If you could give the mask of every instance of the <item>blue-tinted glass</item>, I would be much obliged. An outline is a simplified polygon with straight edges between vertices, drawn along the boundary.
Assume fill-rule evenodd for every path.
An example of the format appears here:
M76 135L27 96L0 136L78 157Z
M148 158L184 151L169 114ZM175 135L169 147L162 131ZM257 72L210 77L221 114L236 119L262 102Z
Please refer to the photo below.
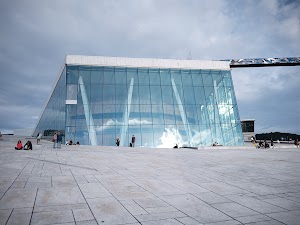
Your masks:
M138 68L138 77L139 85L150 85L149 76L149 71L148 69L144 69L140 68L139 70Z
M139 87L138 85L134 85L132 89L133 91L132 90L132 95L129 94L129 100L131 99L131 104L138 104L136 105L140 104L140 103L139 99L140 101L139 91ZM129 102L127 103L130 104Z
M199 124L197 117L197 109L196 105L187 105L185 106L186 116L189 124Z
M127 75L126 68L115 68L115 83L118 85L122 85L122 86L126 85L127 81Z
M115 104L115 98L116 100L115 95L116 91L115 90L115 85L104 85L102 86L103 94L103 103L106 104Z
M198 87L194 87L195 100L196 104L204 104L206 103L205 94L204 87L200 86Z
M172 86L164 86L161 88L162 94L162 100L163 104L172 104L174 103L173 94L173 90Z
M201 72L204 86L206 87L209 86L214 86L212 76L210 70L202 70Z
M154 104L162 104L162 97L161 90L161 86L156 86L152 85L151 87L150 85L151 93L151 103Z
M151 104L151 97L150 86L139 86L138 91L140 100L140 104Z
M165 124L171 125L175 125L176 124L175 120L174 109L174 105L168 105L164 104L163 107L164 116L164 120Z
M152 147L173 147L177 141L180 146L197 146L210 145L215 141L225 145L243 145L243 139L238 111L230 71L204 70L156 69L151 68L148 75L149 68L90 67L86 66L69 66L64 69L38 124L35 133L43 131L45 135L51 136L55 130L60 130L64 133L66 138L77 140L82 144L91 144L96 131L97 145L115 145L116 136L121 136L122 146L128 146L133 132L137 138L137 145ZM77 99L77 104L71 105L66 105L66 99L71 100ZM76 91L71 91L73 86Z
M201 72L200 70L191 70L191 71L193 86L203 86L203 84Z
M192 75L190 70L183 70L181 71L182 77L182 82L183 86L192 86L193 84L192 79Z
M142 123L142 124L147 125L151 125L152 123L152 111L151 107L152 108L150 104L148 105L141 104L140 107L140 115Z
M219 84L222 80L222 73L218 70L212 70L211 72L213 79L214 86L218 86Z
M67 83L70 84L77 84L78 82L78 66L67 66L67 70L66 74L67 78Z
M232 81L232 80L231 76L230 71L222 71L223 79L224 86L229 86L229 87L233 86Z
M91 83L92 85L97 84L103 84L104 82L103 83L104 76L103 67L91 67L90 72L91 70Z
M92 84L91 87L91 104L95 104L96 103L98 104L102 104L103 100L103 86L101 85L96 85Z
M91 76L90 67L86 67L80 66L79 69L79 81L81 81L79 82L81 85L83 82L84 86L90 86L91 82ZM82 81L82 83L81 82Z
M139 81L138 76L137 69L135 68L128 68L126 69L127 73L127 83L128 85L133 84L133 86L138 86Z
M116 124L116 117L115 119L116 111L116 106L113 104L106 104L104 105L103 106L103 125L108 126L115 126Z
M150 125L146 125L142 124L141 127L141 135L142 137L141 141L141 145L145 147L154 147L153 138L153 129L152 124Z
M162 84L160 82L160 73L159 69L149 69L149 75L150 81L150 85L158 85Z
M179 70L171 70L171 81L172 79L176 86L177 85L182 85L181 75L181 71Z
M162 124L160 125L164 124L163 111L162 105L153 105L152 103L152 110L153 124Z
M189 86L191 87L185 86L183 91L184 93L184 104L188 104L189 105L193 104L193 105L197 103L195 101L194 90L192 86Z
M104 67L104 77L103 81L105 85L108 84L115 84L115 79L114 68L112 67Z
M160 69L160 75L161 81L161 85L166 86L164 85L169 86L173 85L171 83L171 77L170 70L168 69Z
M120 85L116 85L116 99L115 103L118 104L127 104L128 98L128 87L126 86Z

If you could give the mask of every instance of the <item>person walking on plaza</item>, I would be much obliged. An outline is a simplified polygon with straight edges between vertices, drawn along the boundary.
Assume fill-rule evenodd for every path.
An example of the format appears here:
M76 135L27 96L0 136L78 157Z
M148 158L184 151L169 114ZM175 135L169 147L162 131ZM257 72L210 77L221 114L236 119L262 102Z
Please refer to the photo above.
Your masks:
M57 148L60 149L61 147L62 140L62 136L58 130L57 135L57 142L56 140L57 144Z
M53 148L57 147L56 146L57 138L57 133L55 132L52 140L53 144Z
M135 145L135 141L136 139L134 135L132 135L131 144L132 142L132 147L136 146Z
M274 148L274 142L272 138L271 139L271 147Z
M41 144L40 143L41 137L42 139L42 134L40 133L38 133L37 138L37 145Z
M118 136L116 140L116 145L119 146L120 144L120 138Z

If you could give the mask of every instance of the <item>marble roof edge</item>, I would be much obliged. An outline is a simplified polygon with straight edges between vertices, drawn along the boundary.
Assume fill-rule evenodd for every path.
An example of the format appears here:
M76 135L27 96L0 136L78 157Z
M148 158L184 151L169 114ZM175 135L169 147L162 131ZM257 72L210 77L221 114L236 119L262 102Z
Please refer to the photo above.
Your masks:
M163 68L172 68L195 69L213 69L230 70L229 62L223 61L201 60L185 60L169 59L147 58L140 58L118 57L96 56L74 55L67 55L65 60L65 64L70 65L82 65L99 66L103 66L138 67Z

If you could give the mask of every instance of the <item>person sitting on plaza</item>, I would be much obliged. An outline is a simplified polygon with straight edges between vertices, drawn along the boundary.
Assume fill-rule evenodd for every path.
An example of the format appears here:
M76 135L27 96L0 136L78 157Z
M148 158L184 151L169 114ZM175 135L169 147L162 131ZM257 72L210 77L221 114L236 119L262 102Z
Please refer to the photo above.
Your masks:
M32 150L32 145L31 141L28 140L24 146L24 150Z
M15 148L15 150L22 150L23 148L23 146L21 140L18 140L17 145Z
M264 147L264 145L262 141L260 139L258 146L258 148L260 148Z
M78 142L77 140L76 145L80 145L79 140Z
M266 139L264 141L264 146L265 148L269 148L270 147Z
M67 145L73 145L73 141L71 140L69 140L69 144Z

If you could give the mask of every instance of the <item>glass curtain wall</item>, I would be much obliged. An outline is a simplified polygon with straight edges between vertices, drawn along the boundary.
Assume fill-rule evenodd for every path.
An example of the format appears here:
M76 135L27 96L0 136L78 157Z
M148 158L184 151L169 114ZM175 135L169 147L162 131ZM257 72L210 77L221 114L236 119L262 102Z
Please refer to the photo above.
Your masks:
M71 100L71 104L66 104L66 138L82 144L114 146L117 136L121 141L120 146L128 146L131 141L132 134L136 137L136 146L155 147L173 147L176 143L180 146L208 146L215 142L224 145L243 145L243 138L235 95L230 70L194 70L146 68L99 67L81 66L66 66L66 99Z
M49 137L50 139L54 134L54 132L59 131L60 131L63 136L65 132L65 110L66 82L66 68L64 68L63 72L62 72L56 85L40 119L33 134L35 137L40 131L44 137L45 138Z

